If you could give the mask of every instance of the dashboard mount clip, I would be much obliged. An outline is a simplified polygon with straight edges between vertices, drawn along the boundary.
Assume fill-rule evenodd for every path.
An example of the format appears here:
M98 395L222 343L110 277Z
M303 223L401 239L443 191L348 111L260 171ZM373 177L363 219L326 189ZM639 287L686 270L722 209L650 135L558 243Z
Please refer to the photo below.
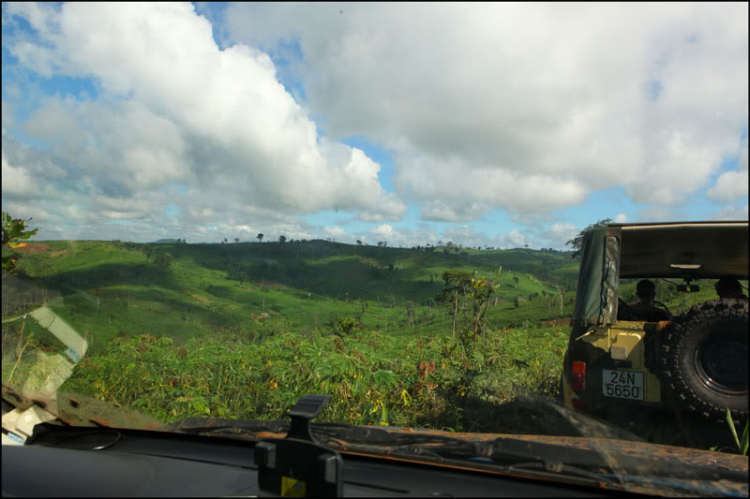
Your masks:
M343 495L343 460L337 452L317 443L311 434L310 423L320 412L331 396L325 395L309 395L301 398L291 411L291 426L286 438L280 439L266 439L255 445L255 463L258 467L258 485L262 492L280 497L339 497Z

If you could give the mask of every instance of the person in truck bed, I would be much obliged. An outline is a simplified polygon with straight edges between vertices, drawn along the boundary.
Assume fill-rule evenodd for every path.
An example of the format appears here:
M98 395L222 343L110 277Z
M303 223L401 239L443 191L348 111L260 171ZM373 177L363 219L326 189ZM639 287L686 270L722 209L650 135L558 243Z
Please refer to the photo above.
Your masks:
M748 300L748 297L743 292L741 284L737 279L730 277L723 277L717 281L715 288L718 296L723 299L733 299Z
M639 302L632 306L634 312L640 320L644 320L650 322L657 322L672 319L666 311L655 306L654 303L656 296L656 291L654 283L649 280L645 279L638 282L636 292Z

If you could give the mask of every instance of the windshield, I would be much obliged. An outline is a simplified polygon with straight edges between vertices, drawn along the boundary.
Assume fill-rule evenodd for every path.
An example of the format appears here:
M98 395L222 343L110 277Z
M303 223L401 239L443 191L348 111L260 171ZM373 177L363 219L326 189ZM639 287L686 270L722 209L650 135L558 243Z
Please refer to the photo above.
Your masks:
M579 273L585 232L611 223L748 219L748 4L595 5L435 4L58 4L2 3L2 209L3 213L2 390L43 402L50 413L81 424L156 429L195 417L287 422L290 409L305 394L331 395L317 422L520 436L598 438L662 444L739 455L747 422L747 262L741 275L653 277L654 295L640 302L639 279L618 279L619 262L611 264L608 320L594 326L570 324L579 292L599 299ZM695 382L707 387L705 417L678 402L679 342L696 334L688 319L709 302L716 317L701 313L711 330L724 316L717 278L734 278L731 335L717 340L697 338ZM732 237L721 237L716 255L732 254ZM608 448L606 461L616 467L621 455ZM672 329L641 324L672 321ZM652 306L668 315L644 315Z

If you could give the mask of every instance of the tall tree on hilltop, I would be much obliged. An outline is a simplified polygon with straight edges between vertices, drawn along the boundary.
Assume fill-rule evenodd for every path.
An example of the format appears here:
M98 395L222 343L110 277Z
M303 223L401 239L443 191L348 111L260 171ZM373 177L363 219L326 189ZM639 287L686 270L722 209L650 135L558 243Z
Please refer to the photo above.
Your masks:
M573 260L574 259L580 256L582 248L583 240L586 233L594 229L601 227L605 227L612 222L612 219L606 218L588 226L580 232L577 236L570 240L566 242L566 246L571 246L575 251L572 256Z

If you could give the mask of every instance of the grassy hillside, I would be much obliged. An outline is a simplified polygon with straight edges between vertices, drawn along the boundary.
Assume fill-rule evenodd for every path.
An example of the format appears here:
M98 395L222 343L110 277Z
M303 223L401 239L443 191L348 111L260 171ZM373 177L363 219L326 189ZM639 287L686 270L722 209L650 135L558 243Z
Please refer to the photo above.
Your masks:
M576 291L572 285L578 264L570 259L569 253L523 249L482 251L464 250L460 253L348 245L323 241L280 243L178 244L137 244L95 241L53 241L31 243L24 251L20 277L3 277L3 317L13 316L34 304L46 303L77 330L88 337L94 353L118 335L166 335L179 343L209 334L230 332L244 338L261 339L282 330L311 331L332 331L336 318L355 317L370 330L399 334L425 333L444 334L452 326L448 312L433 300L444 286L441 276L447 270L461 270L492 278L502 266L497 298L488 309L487 318L490 329L520 327L571 316ZM658 297L677 311L713 296L713 282L704 282L700 293L689 295L676 292L672 284L657 280ZM623 281L621 296L629 302L634 300L635 281ZM155 265L155 256L169 252L174 258L169 270ZM407 308L413 308L413 317L408 317Z
M575 288L578 275L578 262L571 259L571 252L563 252L548 250L519 249L505 250L468 250L471 260L496 266L500 265L506 270L533 275L540 280L569 289Z
M346 245L328 242L196 244L157 243L147 244L93 241L32 242L23 251L19 276L3 275L3 380L17 386L49 375L33 367L38 356L60 351L58 342L22 313L45 303L90 343L89 352L60 390L110 401L144 412L166 422L199 415L280 419L298 397L308 393L328 393L335 397L321 420L373 424L544 434L577 434L564 418L549 405L528 400L550 400L556 393L574 300L577 265L567 253L528 250L444 252ZM442 273L456 269L492 279L502 266L497 296L487 310L488 333L474 341L454 332L447 308L434 300L443 287ZM675 312L714 296L712 281L701 282L702 292L689 295L677 293L672 284L658 280L659 297ZM636 281L621 282L621 295L627 302L633 300ZM171 254L171 266L158 266L159 255Z
M396 248L362 247L319 241L303 243L178 244L132 245L108 242L85 241L67 242L37 242L28 247L20 265L25 277L4 279L3 316L21 311L25 305L50 301L50 306L77 330L89 337L94 352L119 335L166 335L179 342L211 333L228 331L249 338L261 338L289 326L301 331L330 329L331 317L358 317L370 329L398 333L444 331L451 321L445 311L432 300L444 286L441 276L447 270L461 269L491 278L497 269L495 265L436 252L428 253ZM537 306L557 293L556 288L533 275L503 268L498 297L488 316L498 325L521 323L524 309L537 320L559 315L559 309L547 305ZM170 269L164 270L154 264L154 255L168 252L174 257ZM407 302L413 302L415 321L407 321L406 311ZM539 300L530 307L529 297ZM259 318L265 312L270 318Z

